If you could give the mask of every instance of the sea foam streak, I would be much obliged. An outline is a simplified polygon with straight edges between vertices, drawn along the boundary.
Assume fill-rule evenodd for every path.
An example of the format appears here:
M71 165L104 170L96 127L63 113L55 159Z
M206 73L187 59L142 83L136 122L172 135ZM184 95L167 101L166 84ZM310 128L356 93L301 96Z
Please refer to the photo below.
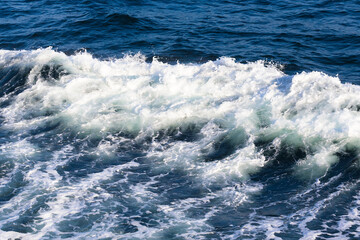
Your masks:
M133 224L143 236L163 236L160 230L176 226L185 229L180 235L194 238L191 231L207 235L211 229L206 220L220 210L216 208L204 213L204 218L192 221L179 213L193 206L205 204L215 198L222 198L225 205L238 206L248 201L252 193L261 191L263 185L247 181L249 177L281 156L291 159L293 175L301 179L317 178L325 174L331 166L338 162L340 153L359 151L360 121L360 86L342 84L337 77L331 77L319 72L301 73L294 76L287 76L276 67L260 61L246 64L238 63L233 59L225 57L202 64L169 64L160 62L155 59L149 64L142 55L126 56L120 59L100 60L85 52L69 56L49 48L30 51L0 51L0 66L5 74L4 81L11 82L10 72L15 69L25 72L26 79L25 84L1 96L2 129L12 134L15 139L40 138L50 133L59 137L59 152L68 145L61 142L67 136L77 144L89 140L95 144L77 147L77 154L90 154L111 165L101 171L112 173L118 169L138 167L139 163L130 161L114 168L114 159L135 149L141 152L151 166L151 175L163 176L173 171L178 171L190 178L195 188L208 189L211 193L196 199L178 200L177 207L164 204L150 190L160 179L151 179L149 184L143 182L129 188L139 203L148 202L150 209L158 204L157 214L169 220L163 222L159 220L155 226L146 228L134 219ZM47 209L42 209L39 213L40 220L35 221L33 232L41 232L37 236L52 236L40 231L51 231L56 235L56 224L67 220L66 209L59 209L59 204L76 205L74 215L86 208L96 208L92 201L96 198L104 199L113 198L93 186L114 177L112 175L100 177L101 172L91 174L71 187L63 182L66 175L60 177L56 170L68 161L39 162L33 166L36 174L25 167L27 161L20 161L15 156L13 170L8 170L7 179L22 168L32 186L24 186L24 191L0 207L0 213L9 212L14 216L23 210L15 203L22 198L29 199L32 191L41 191L49 196ZM270 237L281 230L281 220L265 230ZM95 192L86 200L76 194L87 194L81 191L86 185ZM105 230L99 226L91 228L93 232ZM50 159L58 159L49 148ZM171 215L168 209L175 209L179 214ZM112 236L112 234L98 233L93 236ZM5 225L9 220L1 218L0 224ZM103 217L112 225L111 219ZM252 229L249 225L242 229ZM83 233L80 237L90 237ZM8 231L8 236L14 233Z

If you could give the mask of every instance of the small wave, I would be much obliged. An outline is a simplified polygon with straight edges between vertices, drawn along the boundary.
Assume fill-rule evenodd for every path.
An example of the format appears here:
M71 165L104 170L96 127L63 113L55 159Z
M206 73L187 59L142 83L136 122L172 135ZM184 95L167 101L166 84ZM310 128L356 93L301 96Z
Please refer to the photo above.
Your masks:
M139 20L136 18L126 14L113 13L108 15L107 15L105 19L106 19L107 23L112 24L130 24L137 23Z

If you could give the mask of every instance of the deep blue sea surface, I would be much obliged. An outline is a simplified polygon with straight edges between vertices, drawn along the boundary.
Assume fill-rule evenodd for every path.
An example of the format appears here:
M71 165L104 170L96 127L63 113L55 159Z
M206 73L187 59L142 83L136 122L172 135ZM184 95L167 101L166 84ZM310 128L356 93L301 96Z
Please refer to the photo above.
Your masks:
M360 239L360 1L265 1L172 1L148 0L109 1L0 0L0 239L291 239Z

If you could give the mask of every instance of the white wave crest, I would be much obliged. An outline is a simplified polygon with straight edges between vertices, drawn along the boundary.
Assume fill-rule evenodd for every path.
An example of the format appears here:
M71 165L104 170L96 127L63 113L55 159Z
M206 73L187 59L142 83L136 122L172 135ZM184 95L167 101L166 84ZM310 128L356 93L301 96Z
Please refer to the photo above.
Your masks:
M4 127L21 132L30 130L51 123L61 123L64 129L70 129L81 135L91 135L102 137L121 132L137 138L151 137L155 139L161 131L174 132L178 135L193 127L198 128L200 137L192 141L176 141L167 146L168 143L154 142L149 154L158 156L167 163L180 159L177 164L186 168L195 168L204 173L205 178L234 175L244 177L265 165L267 160L257 146L256 141L261 140L271 142L275 149L284 144L289 144L306 152L306 157L298 161L297 170L306 172L313 176L320 176L333 164L338 161L336 154L349 148L358 149L360 132L360 87L349 84L342 84L337 77L331 77L319 72L301 73L294 76L287 76L273 65L267 65L260 61L246 64L238 63L234 59L225 57L202 64L169 64L160 62L155 59L149 64L142 55L126 56L120 59L100 60L85 52L69 56L49 48L32 51L0 51L0 65L5 66L26 65L32 68L27 80L27 88L16 96L8 96L1 100L11 100L11 104L0 111L5 120ZM236 146L222 157L223 161L217 162L199 163L199 158L217 160L215 156L221 147L227 144Z

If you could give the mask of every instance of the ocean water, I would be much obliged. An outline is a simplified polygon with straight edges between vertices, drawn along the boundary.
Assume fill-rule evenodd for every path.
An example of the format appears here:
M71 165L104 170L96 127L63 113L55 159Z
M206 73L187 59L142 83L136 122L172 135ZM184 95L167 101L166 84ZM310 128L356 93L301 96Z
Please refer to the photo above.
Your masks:
M7 0L0 3L0 239L301 239L360 239L360 1L354 1L222 1L104 1Z

